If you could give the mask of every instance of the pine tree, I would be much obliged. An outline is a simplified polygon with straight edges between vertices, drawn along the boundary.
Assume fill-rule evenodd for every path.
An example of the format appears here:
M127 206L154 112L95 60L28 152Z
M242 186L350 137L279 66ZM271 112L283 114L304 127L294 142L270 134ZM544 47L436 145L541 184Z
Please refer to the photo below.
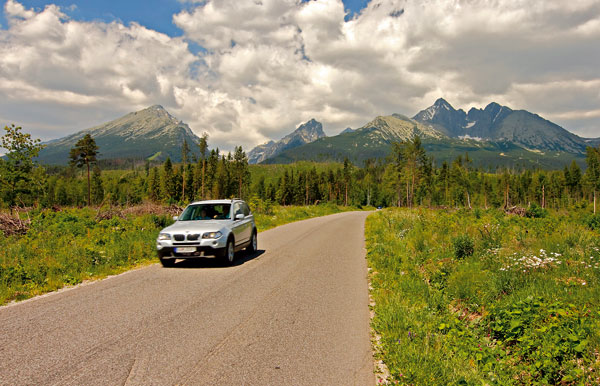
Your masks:
M92 186L92 198L94 204L99 204L103 201L104 197L104 191L103 182L101 176L101 171L99 167L95 166L93 170L91 188Z
M348 206L348 192L349 186L351 182L352 176L352 165L349 161L347 157L346 157L344 161L343 172L343 176L345 189L344 202L344 206Z
M593 209L595 215L596 213L597 192L600 188L600 148L587 147L586 152L586 161L587 163L586 178L593 191Z
M163 200L170 201L176 201L177 191L177 177L174 172L172 163L170 159L171 158L167 158L163 166L163 169L161 177L161 196Z
M182 147L182 160L183 164L182 173L182 177L181 181L182 185L182 197L185 197L186 179L186 174L187 164L189 153L190 150L186 140L184 139Z
M161 192L161 184L159 175L156 166L150 170L148 186L148 195L151 201L158 203Z
M233 157L233 171L234 177L237 183L237 194L239 198L243 198L243 185L249 184L249 179L248 160L246 155L241 146L235 148L235 153Z
M201 199L205 199L205 181L207 162L206 157L206 153L208 149L208 133L204 132L201 137L198 145L200 151L201 173Z
M95 165L97 161L98 147L95 141L88 132L84 137L80 139L70 151L70 164L73 166L81 167L86 164L87 170L88 194L88 206L91 206L91 192L90 169L90 165Z

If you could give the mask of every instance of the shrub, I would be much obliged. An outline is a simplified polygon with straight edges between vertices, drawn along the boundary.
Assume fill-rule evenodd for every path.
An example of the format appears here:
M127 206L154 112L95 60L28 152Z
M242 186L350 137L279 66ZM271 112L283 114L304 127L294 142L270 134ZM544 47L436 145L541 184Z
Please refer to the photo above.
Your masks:
M532 203L527 210L525 214L526 217L531 218L542 218L546 217L547 213L547 211L535 203Z
M472 255L474 252L474 243L472 238L467 234L463 234L453 239L454 253L455 258L460 260Z
M586 226L591 229L594 230L600 230L600 214L595 214L587 217L584 221Z

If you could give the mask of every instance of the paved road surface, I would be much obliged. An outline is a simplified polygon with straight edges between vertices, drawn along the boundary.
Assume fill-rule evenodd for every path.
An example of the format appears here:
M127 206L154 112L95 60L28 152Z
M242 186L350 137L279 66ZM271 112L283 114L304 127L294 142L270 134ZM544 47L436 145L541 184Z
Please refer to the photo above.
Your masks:
M15 305L0 308L0 384L89 385L132 384L273 385L375 385L369 335L368 297L364 243L364 220L368 213L354 211L290 224L259 234L259 252L253 256L240 255L237 266L223 267L213 259L179 263L172 269L155 265L80 287Z

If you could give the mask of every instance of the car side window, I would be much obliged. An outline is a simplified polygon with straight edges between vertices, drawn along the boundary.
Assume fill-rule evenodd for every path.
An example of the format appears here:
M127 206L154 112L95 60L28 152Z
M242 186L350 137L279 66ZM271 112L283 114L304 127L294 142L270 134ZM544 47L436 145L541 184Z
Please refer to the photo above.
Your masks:
M239 214L242 214L243 212L240 203L235 203L234 206L234 217Z
M249 216L250 214L250 210L249 206L245 203L242 204L243 213L245 216Z

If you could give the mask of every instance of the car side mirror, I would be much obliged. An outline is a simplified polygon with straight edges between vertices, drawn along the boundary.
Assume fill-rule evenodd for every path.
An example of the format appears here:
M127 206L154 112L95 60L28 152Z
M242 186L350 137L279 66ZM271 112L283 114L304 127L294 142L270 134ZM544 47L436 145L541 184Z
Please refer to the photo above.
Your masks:
M236 214L235 216L235 220L243 220L245 218L244 214Z
M178 216L173 216L173 220L176 221L178 220Z

